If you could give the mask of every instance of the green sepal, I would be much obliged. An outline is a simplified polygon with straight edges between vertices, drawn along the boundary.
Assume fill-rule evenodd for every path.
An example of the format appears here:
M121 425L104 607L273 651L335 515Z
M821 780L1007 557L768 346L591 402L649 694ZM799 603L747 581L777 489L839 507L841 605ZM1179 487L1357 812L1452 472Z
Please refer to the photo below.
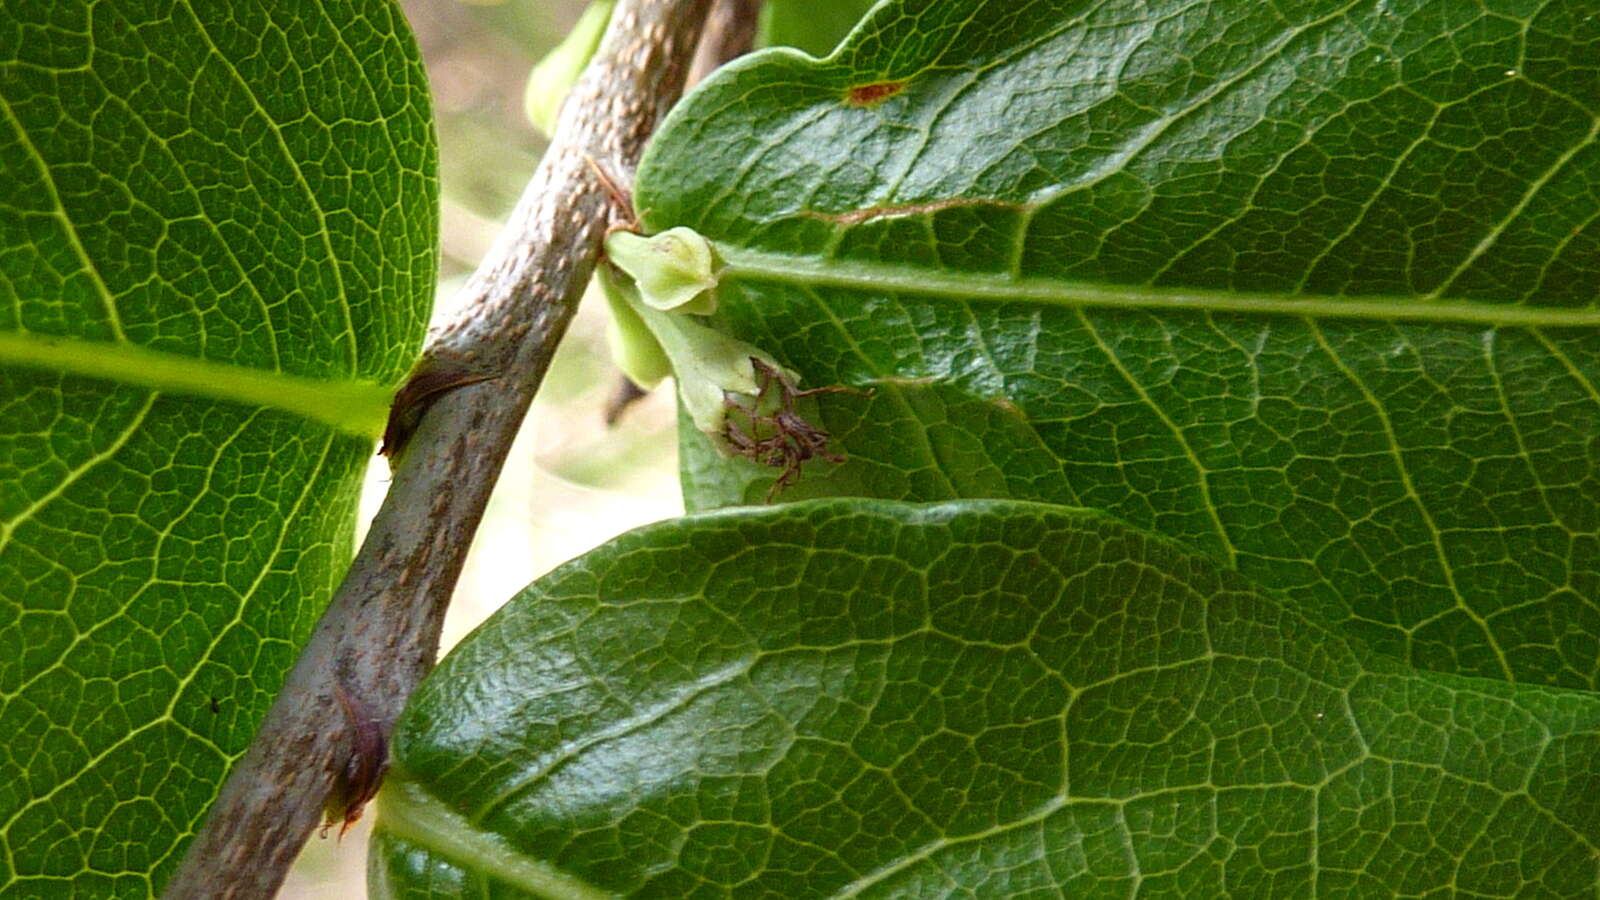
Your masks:
M613 356L626 374L643 388L653 387L669 372L675 377L684 409L699 430L708 435L723 452L729 452L725 432L730 395L746 397L747 408L757 408L761 392L752 358L757 359L792 380L797 377L760 348L701 324L683 308L662 311L645 300L637 284L620 276L606 264L597 269L599 283L613 313Z
M757 357L777 368L769 356L748 343L694 322L682 314L659 311L641 302L635 309L657 338L672 364L681 402L698 429L710 436L723 450L723 430L727 415L726 394L756 397L758 389L751 357Z
M716 310L717 260L708 241L692 229L679 227L648 237L624 231L613 232L605 240L607 257L635 280L644 303L657 310L708 316Z
M604 297L611 314L607 335L608 344L614 361L627 377L643 390L652 390L672 372L672 366L660 343L627 299L627 293L638 293L631 285L622 284L609 266L601 265L597 269L589 290L598 290Z

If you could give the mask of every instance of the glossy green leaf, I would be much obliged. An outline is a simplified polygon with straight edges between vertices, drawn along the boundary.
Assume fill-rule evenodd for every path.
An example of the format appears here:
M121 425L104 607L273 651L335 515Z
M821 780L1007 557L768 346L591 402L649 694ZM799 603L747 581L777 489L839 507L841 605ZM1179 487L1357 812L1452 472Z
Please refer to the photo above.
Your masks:
M767 0L761 6L757 43L764 47L782 46L795 48L815 56L827 56L849 31L874 4L877 0Z
M724 262L719 323L801 374L804 385L870 386L873 396L823 395L816 414L851 460L840 468L816 461L781 499L843 494L905 499L1014 498L1093 507L1185 541L1417 667L1593 689L1600 676L1600 16L1581 0L1309 0L1300 3L1033 0L908 0L883 6L826 62L774 51L739 60L686 99L657 136L638 174L636 199L649 231L687 225L710 239ZM684 457L687 500L696 508L763 500L773 474L721 458L689 433Z
M715 512L645 527L542 578L460 646L414 697L395 734L395 766L380 798L374 896L573 897L1290 897L1350 895L1591 896L1600 873L1600 697L1585 692L1415 671L1326 626L1195 552L1095 512L1008 501L930 505L844 499Z
M0 19L0 734L0 895L152 896L171 870L348 562L357 490L393 385L406 373L422 337L435 275L435 152L424 78L408 28L392 3L361 0L320 4L72 2L8 2Z

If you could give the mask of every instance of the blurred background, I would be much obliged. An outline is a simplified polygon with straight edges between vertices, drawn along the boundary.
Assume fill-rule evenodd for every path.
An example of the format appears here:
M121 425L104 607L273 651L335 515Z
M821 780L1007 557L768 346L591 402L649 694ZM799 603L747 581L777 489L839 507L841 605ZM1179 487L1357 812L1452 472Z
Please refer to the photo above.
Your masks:
M676 475L675 405L669 383L627 410L614 428L605 426L603 411L619 377L606 349L604 303L585 302L565 339L507 463L474 544L445 625L443 643L447 649L538 575L630 528L683 513ZM523 114L523 92L530 68L564 37L584 7L584 0L400 0L421 48L429 74L438 131L441 191L441 276L434 320L452 315L456 290L485 252L536 166L547 143ZM363 898L369 813L340 840L332 829L324 840L313 836L279 896L288 900ZM363 504L363 522L375 513L387 481L387 467L379 462L372 467Z

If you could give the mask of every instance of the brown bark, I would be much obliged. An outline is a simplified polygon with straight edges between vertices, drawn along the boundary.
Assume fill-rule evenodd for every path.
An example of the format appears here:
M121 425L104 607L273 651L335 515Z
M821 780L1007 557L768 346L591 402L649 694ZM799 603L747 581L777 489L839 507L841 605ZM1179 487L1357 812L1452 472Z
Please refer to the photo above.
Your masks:
M616 209L590 160L613 170L632 171L647 137L679 94L710 0L621 0L596 58L568 98L552 145L492 249L466 287L465 312L434 334L413 379L448 388L430 394L412 412L416 424L397 456L389 493L349 572L271 707L251 747L234 769L164 895L169 898L270 898L329 803L340 811L370 795L393 722L413 689L434 664L442 618L472 538L509 447L583 292L609 223L629 219L630 211Z
M704 27L702 37L689 73L687 85L693 86L721 65L749 51L753 45L757 30L760 8L760 0L714 0Z

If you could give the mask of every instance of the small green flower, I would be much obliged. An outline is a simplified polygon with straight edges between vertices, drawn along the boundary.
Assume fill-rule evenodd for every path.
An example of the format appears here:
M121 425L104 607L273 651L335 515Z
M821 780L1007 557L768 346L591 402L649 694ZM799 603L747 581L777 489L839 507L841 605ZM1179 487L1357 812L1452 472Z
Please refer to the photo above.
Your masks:
M797 479L804 463L816 457L839 463L843 458L829 451L829 434L807 422L796 401L821 393L856 391L838 386L799 391L796 376L757 347L709 327L701 317L715 310L718 262L710 243L695 231L681 227L649 237L617 231L606 238L607 263L599 266L597 280L613 312L612 349L619 366L639 387L652 388L669 373L675 377L683 410L724 455L741 457L780 470L767 499Z
M606 265L598 269L600 285L613 312L612 349L620 368L642 388L652 388L670 373L676 377L679 395L686 410L698 428L728 450L724 435L730 397L754 400L759 393L753 358L777 370L781 369L769 355L747 342L723 334L694 320L693 314L680 311L695 305L685 300L678 309L662 310L645 300L637 283L620 277Z
M695 231L685 227L679 227L648 237L624 231L613 232L605 240L606 253L611 262L632 277L644 303L653 309L698 315L710 315L716 310L717 260L709 242Z
M629 299L628 294L638 292L607 265L603 264L597 267L591 289L598 288L606 300L611 316L607 338L613 359L626 376L642 389L650 391L672 372L672 366L661 345Z

